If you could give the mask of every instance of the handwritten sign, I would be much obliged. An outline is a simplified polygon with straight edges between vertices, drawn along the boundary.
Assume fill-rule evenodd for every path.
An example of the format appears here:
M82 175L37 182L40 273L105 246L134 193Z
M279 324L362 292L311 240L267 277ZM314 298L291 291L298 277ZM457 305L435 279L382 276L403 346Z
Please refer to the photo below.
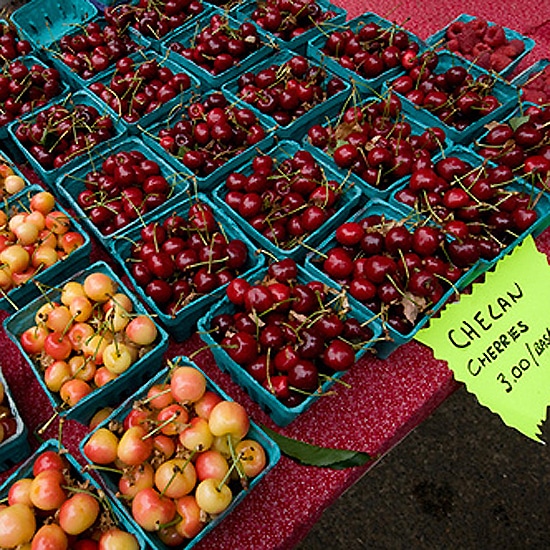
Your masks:
M436 357L447 361L457 380L463 382L468 390L475 394L480 403L499 415L505 423L540 443L540 425L546 418L547 407L550 403L550 268L546 256L538 251L532 238L528 237L525 241L497 263L496 268L486 274L485 282L473 284L472 293L461 295L460 301L448 305L438 318L433 319L428 327L418 332L416 339L432 348Z

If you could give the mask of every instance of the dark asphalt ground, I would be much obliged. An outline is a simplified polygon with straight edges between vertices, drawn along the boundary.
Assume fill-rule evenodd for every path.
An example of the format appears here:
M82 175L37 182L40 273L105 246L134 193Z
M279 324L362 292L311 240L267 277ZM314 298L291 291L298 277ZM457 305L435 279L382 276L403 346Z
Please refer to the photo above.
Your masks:
M474 397L461 388L447 399L434 414L422 424L325 512L298 550L418 549L479 549L520 550L550 548L550 451L547 445L538 444L503 424L500 418L478 404ZM550 422L543 429L543 438L550 443Z

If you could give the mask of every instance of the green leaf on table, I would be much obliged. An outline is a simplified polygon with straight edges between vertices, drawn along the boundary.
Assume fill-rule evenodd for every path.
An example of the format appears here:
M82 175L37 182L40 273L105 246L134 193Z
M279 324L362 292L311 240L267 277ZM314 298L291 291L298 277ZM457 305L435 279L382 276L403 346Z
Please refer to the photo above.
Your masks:
M321 447L297 440L284 436L262 425L262 428L279 446L283 454L288 457L295 460L304 465L323 467L334 469L343 469L351 467L363 466L373 458L368 453L357 451Z

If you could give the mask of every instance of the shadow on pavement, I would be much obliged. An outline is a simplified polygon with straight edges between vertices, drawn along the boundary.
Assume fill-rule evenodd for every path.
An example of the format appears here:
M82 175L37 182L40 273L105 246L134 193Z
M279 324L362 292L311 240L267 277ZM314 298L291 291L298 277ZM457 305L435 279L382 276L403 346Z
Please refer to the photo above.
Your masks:
M302 550L415 549L541 549L550 547L550 531L547 526L550 519L550 454L546 445L538 444L503 424L500 418L478 404L474 397L461 388L447 399L436 412L412 433L361 480L328 509L298 549ZM550 425L543 428L543 439L550 442Z

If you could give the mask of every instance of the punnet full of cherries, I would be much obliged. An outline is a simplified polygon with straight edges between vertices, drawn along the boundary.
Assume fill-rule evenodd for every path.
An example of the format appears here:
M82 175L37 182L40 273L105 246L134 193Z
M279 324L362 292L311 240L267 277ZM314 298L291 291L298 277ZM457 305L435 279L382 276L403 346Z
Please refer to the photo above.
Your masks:
M319 391L323 383L337 372L347 370L355 363L357 349L372 343L374 333L368 322L361 323L349 313L349 309L345 295L316 280L304 281L299 275L295 260L287 259L271 264L263 279L256 281L237 278L230 282L226 292L229 302L235 307L229 312L213 316L210 329L216 340L232 360L242 368L268 392L272 394L287 407L294 408L309 396Z
M99 402L106 405L87 412L82 460L112 486L108 497L74 471L64 451L44 451L34 457L6 492L0 512L0 548L138 548L141 535L164 548L191 545L226 513L272 465L270 446L261 442L244 400L255 400L268 414L314 414L316 402L347 391L346 371L363 367L364 353L384 358L477 281L529 233L536 235L548 225L550 162L550 69L544 60L526 69L529 42L510 30L478 17L456 19L426 43L400 24L369 13L338 24L340 8L317 0L259 0L241 4L195 0L135 0L110 4L93 20L65 25L45 48L36 48L12 22L0 23L0 134L18 162L0 157L0 304L7 309L16 303L9 297L53 268L57 278L40 286L41 299L9 312L7 326L22 313L29 313L16 329L8 331L46 395L57 402L53 421ZM226 397L197 366L171 362L182 349L174 331L166 343L167 319L201 329L192 359L212 353L220 367L249 393L240 403ZM6 386L0 386L0 456L16 435L18 414L3 397L16 377L6 368ZM99 235L92 249L113 267L113 277L95 264L76 275L75 254L85 243L85 231ZM113 406L122 379L134 393L127 410L113 414ZM118 499L133 530L112 515L107 499ZM201 297L220 296L210 311L200 310ZM151 379L138 392L145 362ZM128 244L128 254L117 253L118 238ZM78 209L82 233L71 218ZM40 179L41 191L26 191ZM152 377L167 365L164 379Z
M309 150L303 149L286 152L283 158L275 159L269 154L257 154L252 161L252 171L249 175L240 171L230 172L220 190L226 205L257 231L276 246L288 250L298 246L331 218L342 205L345 192L350 186L349 182L340 183L328 175Z

